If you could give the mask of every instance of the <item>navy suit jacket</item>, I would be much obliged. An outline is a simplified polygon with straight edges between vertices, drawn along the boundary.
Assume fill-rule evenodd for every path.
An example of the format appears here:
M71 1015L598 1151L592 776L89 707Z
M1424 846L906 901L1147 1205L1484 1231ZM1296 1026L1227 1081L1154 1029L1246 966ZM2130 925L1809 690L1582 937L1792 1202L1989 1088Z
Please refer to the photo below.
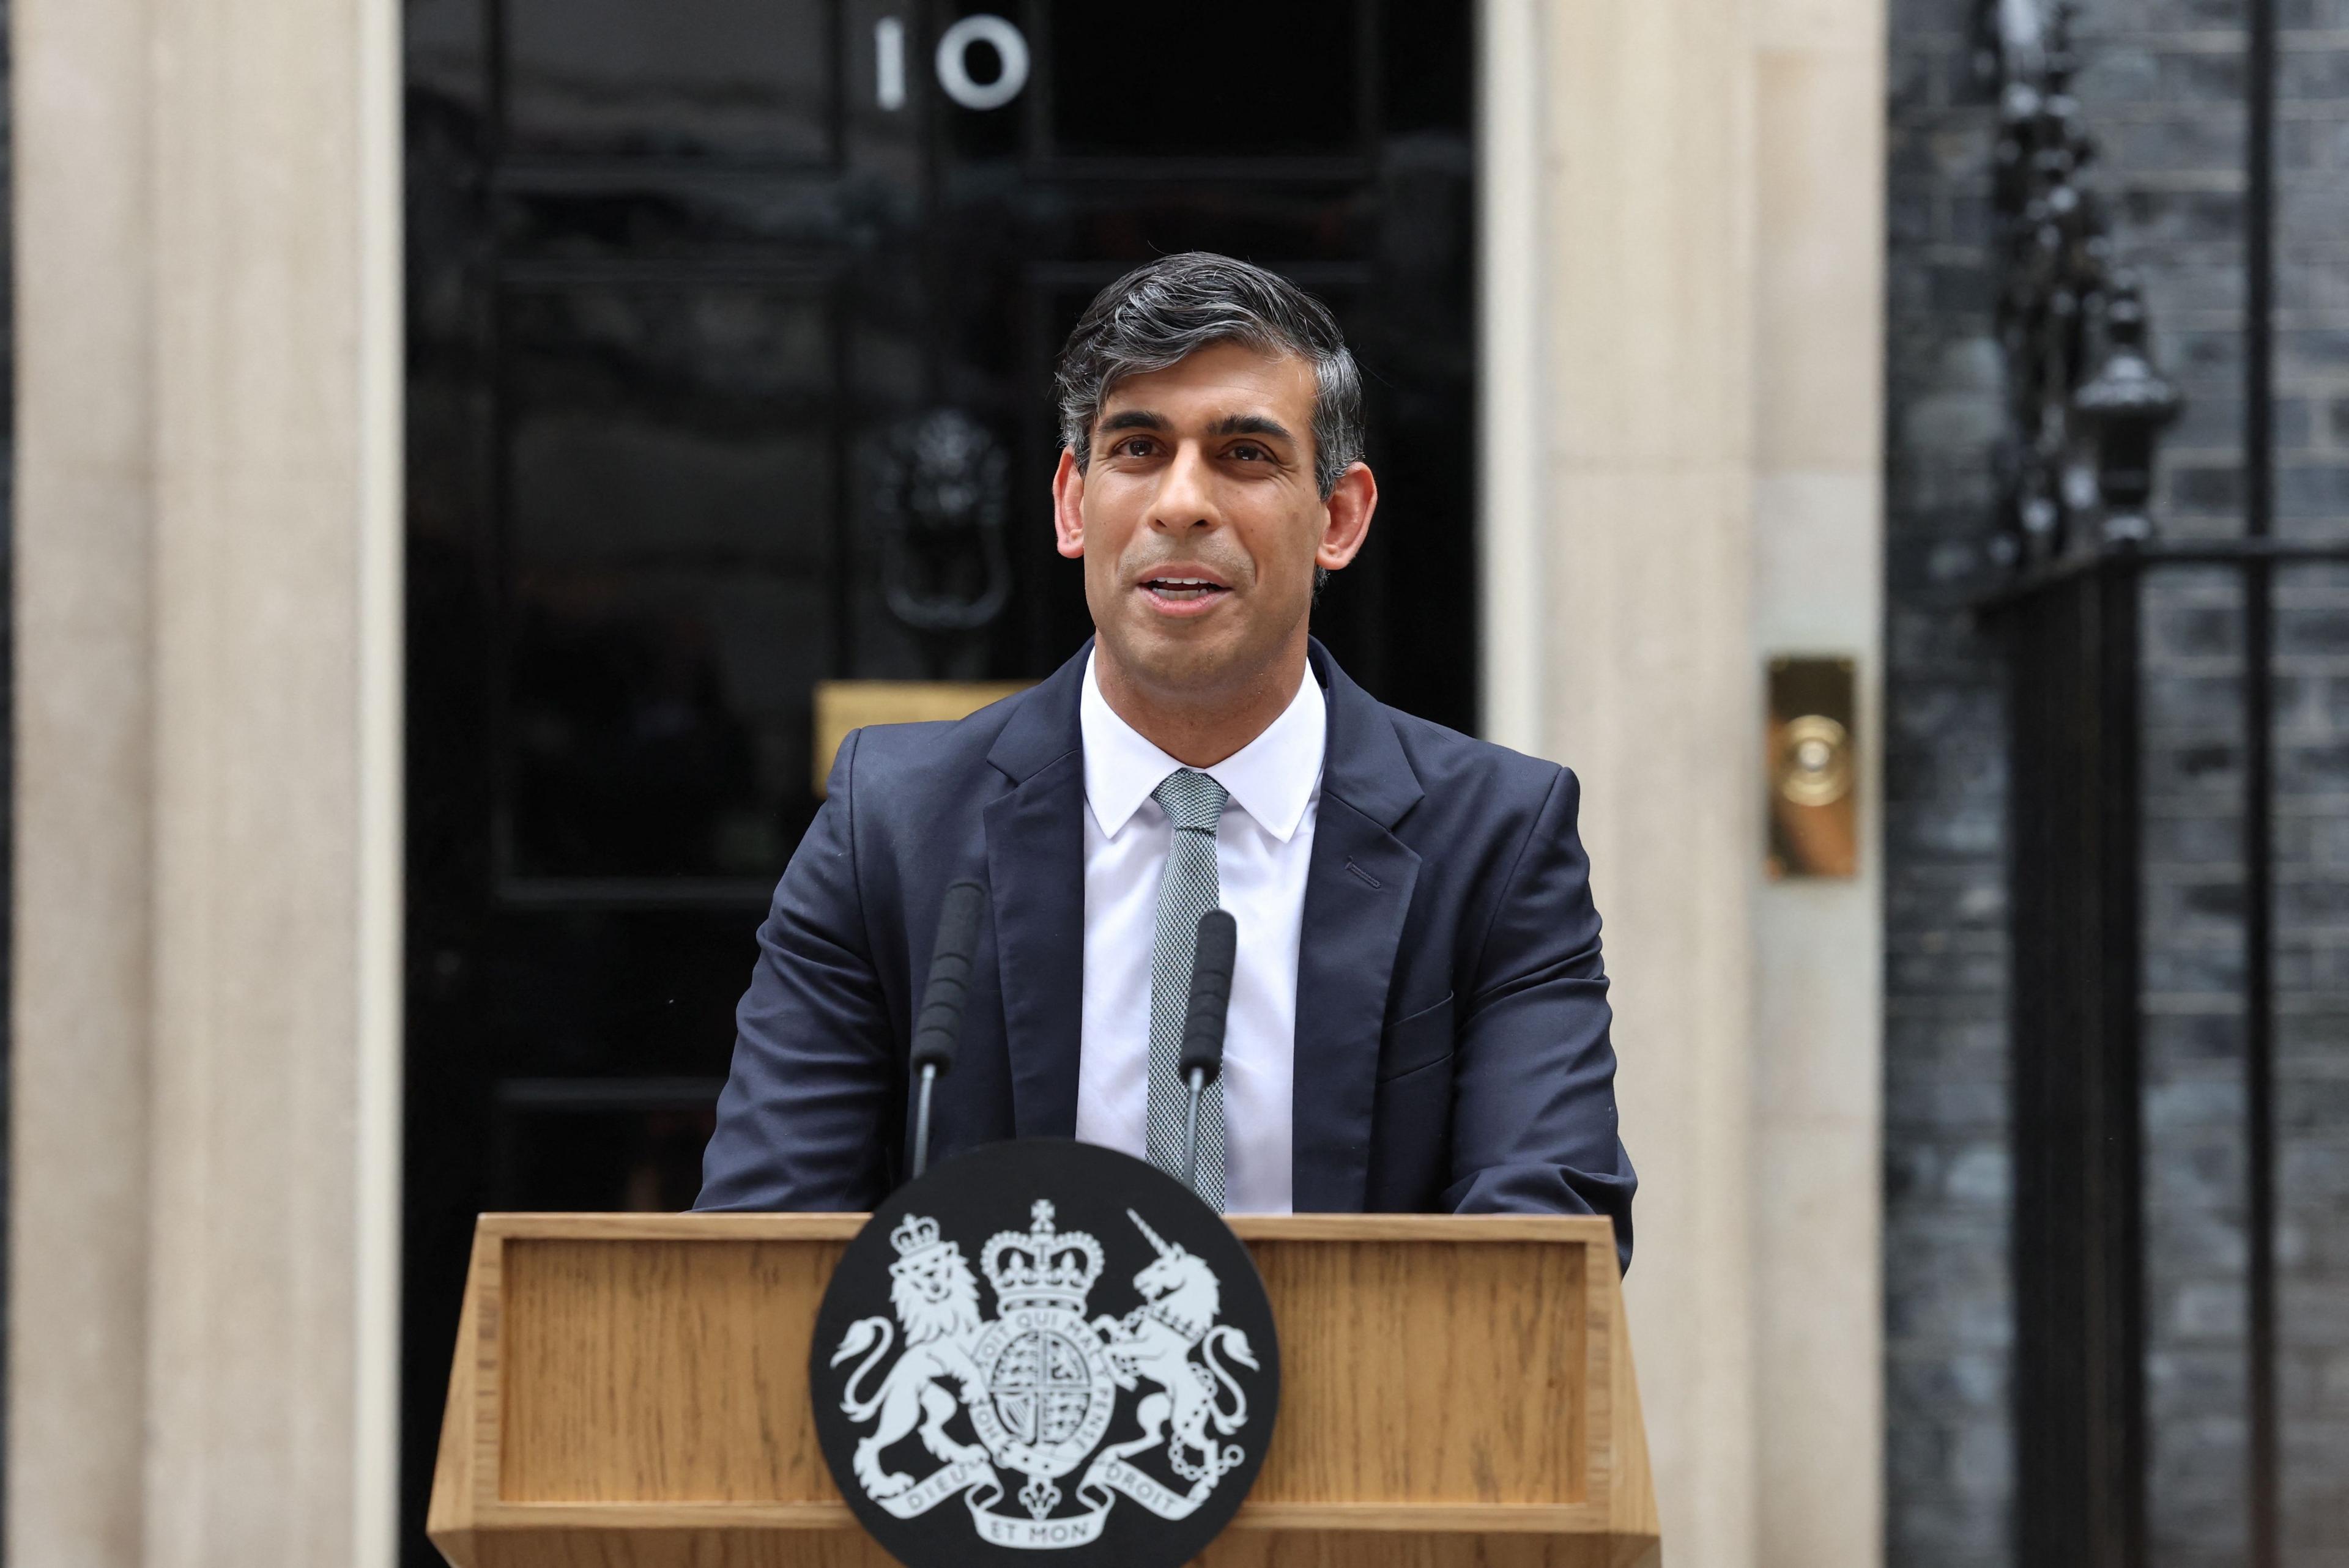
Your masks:
M1634 1175L1618 1136L1607 988L1571 772L1387 708L1351 682L1316 642L1309 660L1328 697L1327 751L1303 909L1296 1016L1292 1193L1297 1212L1595 1212L1611 1217L1628 1266ZM828 798L784 873L764 925L697 1208L707 1210L871 1209L905 1176L911 1133L906 1052L945 888L975 876L991 895L956 1064L935 1090L933 1159L1006 1138L1073 1137L1077 1113L1083 936L1081 651L1045 682L957 722L864 727L846 738L830 776Z

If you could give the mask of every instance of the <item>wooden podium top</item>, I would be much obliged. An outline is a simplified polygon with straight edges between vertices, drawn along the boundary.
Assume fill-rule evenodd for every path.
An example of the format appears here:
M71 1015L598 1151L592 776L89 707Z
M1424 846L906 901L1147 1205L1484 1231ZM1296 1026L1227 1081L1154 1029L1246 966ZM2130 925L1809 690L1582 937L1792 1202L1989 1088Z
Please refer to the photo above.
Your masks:
M813 1321L826 1283L864 1215L492 1215L478 1227L430 1504L429 1534L456 1568L651 1568L885 1567L892 1560L858 1528L823 1460L810 1408L808 1365ZM1277 1429L1251 1497L1202 1563L1295 1568L1387 1563L1626 1568L1660 1562L1651 1485L1610 1225L1593 1218L1328 1215L1232 1219L1263 1275L1280 1330L1283 1388Z

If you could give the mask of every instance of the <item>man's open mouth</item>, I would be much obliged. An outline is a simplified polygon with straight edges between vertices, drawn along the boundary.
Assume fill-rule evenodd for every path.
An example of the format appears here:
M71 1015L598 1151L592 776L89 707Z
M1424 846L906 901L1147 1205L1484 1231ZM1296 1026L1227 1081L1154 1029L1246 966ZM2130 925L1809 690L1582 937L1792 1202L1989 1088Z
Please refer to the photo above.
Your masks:
M1145 580L1142 585L1147 590L1162 597L1176 602L1193 601L1210 597L1230 592L1226 586L1201 578L1185 577L1158 577Z

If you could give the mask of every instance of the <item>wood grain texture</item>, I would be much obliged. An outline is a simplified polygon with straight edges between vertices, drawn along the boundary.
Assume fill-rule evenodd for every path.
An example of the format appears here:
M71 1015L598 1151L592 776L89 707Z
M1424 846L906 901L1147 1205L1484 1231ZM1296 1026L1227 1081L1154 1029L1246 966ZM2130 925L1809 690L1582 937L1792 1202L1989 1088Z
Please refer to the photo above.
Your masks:
M766 1530L687 1530L563 1526L476 1532L468 1544L472 1555L461 1560L443 1550L461 1568L901 1568L895 1560L862 1531L846 1529L823 1533Z
M817 1442L807 1376L812 1321L845 1242L751 1242L731 1244L514 1239L505 1243L506 1393L498 1495L504 1501L839 1501Z
M495 1239L687 1242L744 1241L836 1241L845 1243L861 1231L870 1215L854 1212L795 1213L713 1213L709 1214L559 1212L555 1213L494 1213L480 1216L478 1233Z
M1335 1532L1257 1535L1226 1532L1195 1562L1199 1568L1633 1568L1617 1557L1614 1544L1606 1536L1444 1533L1366 1534Z
M1251 1499L1258 1502L1571 1504L1585 1501L1586 1247L1534 1242L1255 1241L1252 1244L1280 1326L1284 1381L1279 1425Z
M1610 1276L1602 1297L1605 1310L1614 1315L1614 1325L1607 1336L1610 1350L1607 1367L1610 1439L1605 1454L1609 1466L1609 1511L1618 1529L1637 1536L1659 1537L1660 1526L1637 1382L1631 1337L1622 1323L1623 1303L1619 1283Z
M822 1535L771 1532L615 1531L567 1527L545 1532L496 1532L481 1537L465 1568L898 1568L895 1559L861 1532ZM1193 1568L1644 1568L1641 1556L1624 1556L1608 1538L1327 1532L1244 1536L1228 1532L1195 1561ZM1644 1549L1652 1564L1653 1544Z
M471 1545L470 1523L473 1502L480 1491L475 1464L480 1437L475 1408L479 1397L478 1348L481 1342L480 1321L483 1309L483 1253L494 1253L499 1243L478 1233L473 1246L472 1270L461 1308L441 1432L436 1456L435 1480L428 1510L427 1533L437 1542L462 1537L467 1547ZM442 1549L455 1561L461 1560L446 1543Z
M478 1234L497 1239L693 1241L852 1240L870 1217L861 1212L779 1213L587 1213L567 1212L492 1212L479 1218ZM1537 1215L1292 1214L1230 1216L1229 1228L1245 1243L1262 1241L1421 1241L1462 1243L1475 1241L1536 1241L1589 1246L1613 1245L1612 1222L1599 1217Z
M813 1317L833 1269L863 1215L551 1216L493 1215L478 1231L430 1512L431 1537L458 1568L883 1568L890 1560L857 1530L821 1458L809 1409L806 1366ZM1212 1568L1637 1568L1652 1561L1657 1533L1609 1227L1602 1221L1534 1217L1296 1216L1235 1220L1265 1277L1283 1339L1283 1408L1262 1476L1232 1527L1199 1562Z

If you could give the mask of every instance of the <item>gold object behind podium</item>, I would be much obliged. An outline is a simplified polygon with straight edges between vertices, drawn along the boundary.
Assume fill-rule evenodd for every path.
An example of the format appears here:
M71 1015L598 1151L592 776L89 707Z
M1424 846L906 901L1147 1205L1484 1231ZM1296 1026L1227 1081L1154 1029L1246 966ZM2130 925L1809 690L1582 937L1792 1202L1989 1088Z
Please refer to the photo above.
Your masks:
M817 797L825 796L830 770L848 733L863 726L960 719L992 703L1028 688L1029 682L926 682L860 681L820 681L813 693L812 787Z
M812 1321L833 1265L864 1220L860 1215L484 1215L477 1231L431 1499L429 1534L456 1568L889 1568L893 1560L860 1531L829 1476L809 1410L808 1362ZM1596 1218L1330 1215L1233 1219L1264 1277L1280 1329L1283 1388L1278 1430L1248 1503L1198 1563L1220 1568L1648 1568L1660 1562L1655 1509L1610 1227Z

